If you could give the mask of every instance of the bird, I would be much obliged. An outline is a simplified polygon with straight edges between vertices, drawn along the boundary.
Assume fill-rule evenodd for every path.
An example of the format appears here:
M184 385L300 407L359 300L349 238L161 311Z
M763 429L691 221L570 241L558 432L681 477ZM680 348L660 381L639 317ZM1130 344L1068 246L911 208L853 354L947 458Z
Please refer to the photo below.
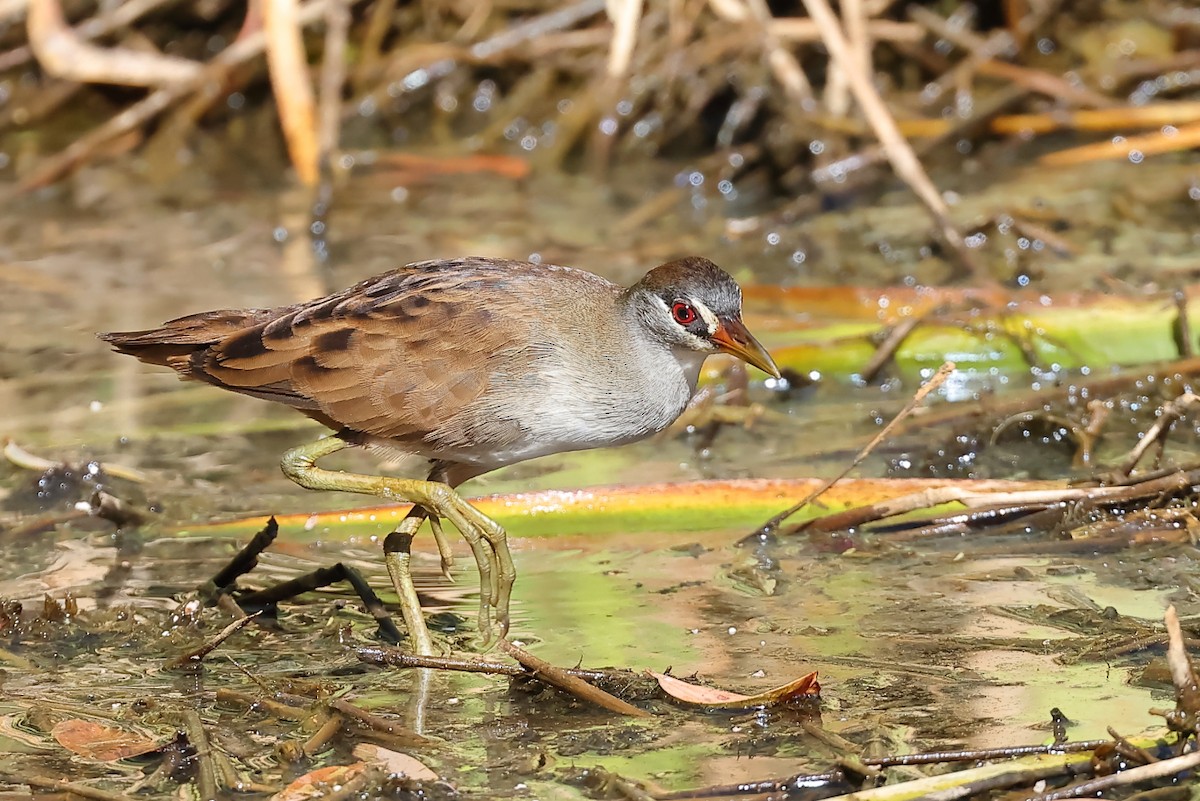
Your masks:
M384 541L384 557L414 649L432 654L432 646L408 572L408 546L417 530L428 518L447 576L452 558L440 521L449 520L469 543L480 575L480 631L506 637L515 570L504 529L465 501L456 490L463 482L498 468L545 455L631 443L661 432L681 414L695 391L703 361L713 353L726 352L778 378L775 361L742 322L742 289L728 273L706 258L692 256L661 263L628 288L581 269L537 262L471 257L416 262L370 278L325 297L282 307L214 310L177 318L151 329L97 334L117 352L175 370L182 378L290 406L333 430L334 434L287 451L280 464L286 476L304 488L366 494L414 504L411 512ZM321 468L316 461L351 446L425 461L424 479L369 475Z

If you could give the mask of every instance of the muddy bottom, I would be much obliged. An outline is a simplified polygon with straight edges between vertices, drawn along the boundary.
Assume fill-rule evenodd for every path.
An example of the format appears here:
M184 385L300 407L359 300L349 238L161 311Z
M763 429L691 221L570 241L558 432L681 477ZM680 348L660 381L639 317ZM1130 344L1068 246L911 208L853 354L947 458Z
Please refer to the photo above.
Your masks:
M691 538L645 533L641 545L624 536L558 545L553 539L515 540L518 583L511 637L558 665L664 670L749 694L817 670L823 687L822 728L874 753L1047 742L1052 707L1067 715L1072 740L1102 737L1110 724L1131 732L1154 724L1146 709L1171 704L1171 693L1137 681L1148 657L1105 648L1159 615L1174 587L1190 586L1195 565L1175 553L973 558L952 550L890 549L867 555L816 555L810 542L738 547L728 544L741 531ZM273 787L313 765L349 764L351 733L307 761L281 764L274 759L279 743L311 737L314 724L216 698L219 691L237 691L258 699L282 691L313 700L337 694L440 741L406 749L463 792L557 797L576 768L600 766L668 790L826 770L839 752L804 729L809 717L788 711L705 713L678 708L662 698L641 702L655 714L650 721L629 721L551 691L534 691L497 676L368 668L352 656L355 647L380 643L373 622L343 584L284 604L276 619L236 634L196 670L164 670L165 664L211 637L230 620L216 609L180 611L179 603L235 551L230 540L194 536L150 538L138 552L119 555L108 532L73 535L60 531L5 544L4 594L26 604L25 623L7 627L0 770L20 775L108 776L114 788L148 771L145 760L103 764L71 756L29 721L36 710L58 718L112 719L169 740L179 712L194 707L214 730L239 743L233 760L242 779ZM242 586L255 589L340 560L354 566L387 598L387 578L370 543L294 543L286 532ZM465 647L473 634L477 595L472 572L462 568L453 586L440 575L432 556L418 559L418 584L441 641ZM41 598L71 595L78 611L41 610Z

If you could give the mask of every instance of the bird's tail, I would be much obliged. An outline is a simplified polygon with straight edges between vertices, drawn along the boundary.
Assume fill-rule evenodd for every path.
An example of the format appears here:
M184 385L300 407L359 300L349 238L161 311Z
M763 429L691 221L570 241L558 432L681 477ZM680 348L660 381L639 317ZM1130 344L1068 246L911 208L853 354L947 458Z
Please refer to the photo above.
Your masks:
M266 314L265 310L218 310L188 316L169 321L158 328L136 331L98 333L98 337L111 345L118 352L130 355L145 363L167 366L186 374L192 355L205 350L232 335L259 322L258 318Z

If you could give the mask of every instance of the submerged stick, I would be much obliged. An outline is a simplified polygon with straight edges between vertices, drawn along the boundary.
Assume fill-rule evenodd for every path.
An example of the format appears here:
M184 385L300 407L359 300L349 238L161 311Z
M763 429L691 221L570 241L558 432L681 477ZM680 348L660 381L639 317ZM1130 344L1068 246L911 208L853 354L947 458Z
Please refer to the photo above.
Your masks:
M535 656L511 644L506 638L499 641L500 648L515 659L535 677L576 697L617 713L633 717L650 717L649 713L630 704Z
M201 801L210 801L217 798L220 791L212 748L208 736L198 712L190 709L183 712L183 724L188 740L196 752L196 784Z
M356 721L374 731L394 737L399 741L411 746L428 745L435 741L430 738L426 737L407 727L390 721L352 704L344 699L333 699L328 702L328 707L347 718Z
M24 776L12 779L18 784L25 784L33 787L64 792L97 801L134 801L134 796L123 793L110 792L79 783L64 780L38 776Z
M192 651L169 661L164 665L165 669L175 669L188 665L198 664L206 656L214 650L229 637L250 623L259 613L255 613L235 620L222 629L218 634Z
M528 675L528 671L523 667L505 662L497 662L474 657L457 657L423 656L384 646L366 646L356 649L355 654L360 661L374 665L413 669L425 668L439 670L486 673L498 675L517 676ZM639 676L631 670L610 669L559 668L565 673L590 682L628 682L637 680Z
M1174 776L1200 767L1200 751L1193 751L1184 755L1166 759L1147 765L1136 767L1053 791L1029 797L1026 801L1056 801L1084 796L1094 797L1111 788L1133 785Z

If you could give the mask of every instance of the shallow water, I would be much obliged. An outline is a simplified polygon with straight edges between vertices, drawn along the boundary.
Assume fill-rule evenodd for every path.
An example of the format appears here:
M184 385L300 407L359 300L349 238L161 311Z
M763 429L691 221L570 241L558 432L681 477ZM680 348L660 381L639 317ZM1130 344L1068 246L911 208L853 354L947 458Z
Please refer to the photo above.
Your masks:
M618 194L582 178L550 177L515 185L493 177L451 178L400 192L382 179L351 184L331 217L332 266L312 269L302 203L285 194L238 192L175 196L125 185L91 206L75 196L40 198L2 220L0 432L43 456L78 464L97 458L147 472L145 486L114 479L111 491L158 516L141 551L118 552L107 524L84 520L0 540L0 595L25 605L25 621L7 643L0 708L0 773L57 772L75 778L110 776L109 789L123 789L146 763L103 766L73 758L28 723L30 708L52 701L169 731L174 710L190 707L243 746L238 769L267 784L303 770L275 764L272 741L297 735L297 726L213 702L216 688L256 689L231 659L268 686L299 675L328 692L342 692L447 742L414 753L471 795L571 797L571 767L599 765L668 790L825 769L837 755L790 713L701 715L654 701L655 721L631 723L546 695L532 698L499 678L438 673L424 705L414 708L416 674L359 669L345 645L375 643L372 622L340 587L320 591L282 608L278 630L248 629L220 648L199 675L163 672L162 664L227 623L215 609L183 621L170 617L179 600L214 572L235 546L229 539L171 532L240 514L303 513L367 505L365 498L301 491L278 473L278 455L321 430L288 410L177 381L172 374L109 353L93 332L155 325L164 319L210 308L277 305L310 297L407 261L471 253L575 264L627 282L658 261L687 251L708 254L746 280L837 281L839 244L853 237L849 220L800 271L786 242L724 238L720 215L679 210L645 229L613 234L630 208L673 176L667 165L661 175L617 176ZM589 538L527 538L512 530L518 574L512 635L550 662L693 673L730 690L758 691L819 670L824 728L876 752L1045 743L1052 706L1074 721L1071 739L1102 737L1110 724L1128 734L1155 723L1146 708L1169 705L1168 695L1133 683L1148 655L1063 663L1089 643L1120 632L1113 619L1157 621L1169 600L1185 605L1194 589L1194 550L1170 545L1106 553L1039 548L1052 534L893 546L883 538L850 553L808 540L740 546L746 530L711 532L626 531ZM831 475L874 433L879 409L898 409L912 387L856 388L829 383L786 396L755 385L752 396L776 414L748 430L726 426L713 441L677 435L608 452L572 454L519 465L468 485L466 494L712 478ZM359 567L382 592L388 583L371 539L285 531L246 583L258 587L341 559ZM91 494L88 480L39 497L36 474L5 465L0 468L8 528L67 509ZM454 585L441 578L427 538L421 537L417 579L430 611L455 613L469 632L477 598L465 548ZM858 472L886 474L893 458L954 432L924 432L886 447ZM74 595L80 613L65 620L35 620L44 594L59 600ZM1018 470L992 464L991 476L1044 475L1052 466L1030 464L1027 453ZM1078 287L1087 271L1042 278L1049 292ZM1052 613L1069 608L1092 616L1073 628ZM376 460L357 453L341 463L373 470ZM341 744L313 764L349 761ZM841 279L887 269L883 259ZM815 220L814 238L837 219Z

